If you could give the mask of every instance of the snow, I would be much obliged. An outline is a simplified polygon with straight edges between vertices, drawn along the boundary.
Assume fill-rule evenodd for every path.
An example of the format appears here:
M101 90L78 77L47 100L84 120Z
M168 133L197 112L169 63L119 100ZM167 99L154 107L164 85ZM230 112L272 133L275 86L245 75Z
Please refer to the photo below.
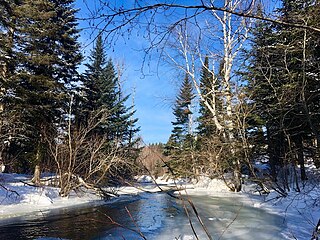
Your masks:
M27 184L31 178L25 175L11 174L0 174L0 183L9 190L0 187L0 220L14 218L20 216L26 215L32 212L37 212L50 210L58 208L71 207L82 204L89 203L100 200L100 198L92 193L90 194L86 194L83 196L77 196L74 192L69 198L63 198L59 196L59 189L51 187L46 186L42 187L35 187L27 185Z
M3 165L0 161L0 173L4 172L5 170L5 165Z
M58 188L46 186L36 187L28 185L32 176L15 174L0 173L0 184L9 190L7 190L0 186L0 221L5 219L6 220L20 216L26 215L30 213L47 211L59 208L68 208L80 206L87 204L103 204L106 202L103 200L93 192L87 190L84 192L71 192L70 196L66 197L60 197ZM121 187L116 190L117 195L125 197L138 194L145 191L152 192L159 192L160 190L154 186L150 187L147 186L143 187L125 186L127 187ZM111 203L120 199L118 197L108 201ZM143 179L152 179L145 176ZM149 181L141 181L145 183Z
M205 178L207 177L202 177L196 181L190 181L185 179L169 180L164 177L156 179L149 176L140 176L135 179L139 183L139 187L133 186L128 186L117 188L117 194L123 197L130 197L145 192L156 192L160 189L151 183L156 182L162 189L180 189L179 193L186 195L204 197L219 197L228 198L235 202L263 210L283 218L283 222L286 228L281 231L281 239L310 239L313 231L320 217L320 188L316 181L301 188L301 192L290 191L287 197L281 197L274 191L267 195L261 195L256 190L256 186L252 184L245 184L242 193L233 193L229 191L222 180ZM25 184L30 181L31 177L24 175L0 173L0 184L10 190L10 192L0 186L0 221L9 221L19 216L25 216L31 213L41 213L59 208L69 208L83 205L84 204L98 204L106 203L97 196L91 192L72 193L69 197L65 198L59 196L59 189L47 186L41 187L35 187ZM206 219L210 222L215 223L228 221L229 216L219 217L215 215L209 215ZM144 226L143 230L147 232L153 231L160 228L163 223L163 219L158 221L156 226ZM245 235L246 229L240 229L232 236L237 237ZM179 239L194 239L191 233L182 234ZM121 197L110 200L110 204L121 199ZM208 206L213 213L216 209L216 206ZM148 210L141 212L148 217Z

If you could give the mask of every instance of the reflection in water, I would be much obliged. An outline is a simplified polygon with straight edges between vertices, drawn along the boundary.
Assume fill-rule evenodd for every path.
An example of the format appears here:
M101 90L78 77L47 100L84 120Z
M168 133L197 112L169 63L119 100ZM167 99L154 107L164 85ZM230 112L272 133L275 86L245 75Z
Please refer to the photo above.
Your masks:
M196 239L193 235L188 221L180 203L177 203L174 199L163 193L150 194L146 193L132 200L133 197L108 205L92 207L85 207L80 209L66 210L58 210L53 213L44 214L40 217L35 215L18 219L14 224L5 224L0 222L0 239L4 239L8 240L13 239L72 239L76 240L97 239L142 239L137 232L131 231L127 228L132 228L136 231L140 230L147 239L157 239L161 240L172 239ZM259 209L251 207L241 203L241 198L222 198L206 196L193 196L192 199L201 217L208 229L213 239L231 239L236 240L259 239L281 239L281 231L284 227L282 218ZM195 229L200 239L207 239L206 235L197 222L195 216L191 214ZM126 228L120 227L112 224L107 216L113 220ZM128 215L127 208L130 213Z
M178 210L174 206L174 200L165 194L149 194L145 193L133 201L131 200L119 202L113 204L94 207L88 207L79 209L67 210L61 210L57 211L53 214L36 218L29 220L25 218L18 219L17 223L0 226L0 239L72 239L76 240L95 239L141 239L138 234L125 228L118 227L110 222L108 216L114 221L126 227L142 231L146 236L154 233L158 230L159 232L162 223L168 214L176 214ZM129 211L132 219L127 212L126 207Z
M127 220L124 224L126 226L142 232L148 239L154 239L154 235L159 234L163 227L167 218L174 215L175 216L179 214L180 212L179 208L174 199L165 194L144 194L140 200L126 206L132 216L134 220L132 220L128 214L124 215ZM125 239L141 239L138 234L136 234L131 231L124 231L124 229L118 228L113 228L108 230L107 233L108 239L119 239L119 235ZM123 222L123 218L121 221L119 218L119 222Z

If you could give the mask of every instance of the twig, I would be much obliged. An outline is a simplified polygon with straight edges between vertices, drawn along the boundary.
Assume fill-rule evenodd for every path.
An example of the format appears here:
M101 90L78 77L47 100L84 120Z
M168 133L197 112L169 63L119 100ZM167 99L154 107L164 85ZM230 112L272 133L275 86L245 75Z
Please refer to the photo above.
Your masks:
M129 216L133 222L135 226L138 230L137 230L140 236L144 239L146 239L142 232L141 231L135 220L131 214L127 207L125 207L126 210Z
M318 240L319 239L320 231L320 219L319 219L317 224L313 232L311 240Z
M139 229L137 230L136 230L132 228L127 227L115 221L109 216L105 214L102 215L104 215L108 218L111 223L112 224L122 228L125 229L129 230L138 234L144 239L147 240L147 239ZM130 215L131 217L131 214ZM134 222L135 224L135 221Z
M234 217L232 221L228 224L219 237L218 240L220 240L224 234L228 229L234 222L238 217L242 208L243 208L243 203L237 212L236 216Z
M41 185L30 183L26 182L22 180L20 180L20 182L26 185L33 187L40 187Z
M1 184L0 183L0 187L9 192L14 193L18 196L20 196L20 195L17 191L13 190L10 189Z
M183 202L186 200L191 207L196 217L202 228L205 232L209 240L213 240L209 232L201 218L196 208L191 199L187 198L188 199L183 198L180 192L179 193L180 196L177 196L173 194L170 192L166 192L166 194L167 194L171 197L182 201ZM173 169L170 167L158 153L154 151L155 154L158 155L159 158L162 162L168 169L173 176L175 176ZM187 209L184 204L184 209L187 215L190 225L195 236L198 239L197 235L194 229L189 213ZM155 184L160 190L161 192L165 192L161 187L157 183L154 178L151 174L149 170L144 166L147 171L153 180ZM175 184L177 188L177 185L175 181L174 181Z

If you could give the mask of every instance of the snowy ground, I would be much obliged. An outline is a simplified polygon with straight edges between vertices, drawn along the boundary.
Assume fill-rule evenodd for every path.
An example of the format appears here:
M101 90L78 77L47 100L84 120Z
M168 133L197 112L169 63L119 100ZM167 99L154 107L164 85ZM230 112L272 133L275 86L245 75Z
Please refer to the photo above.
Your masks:
M255 188L251 185L244 185L244 192L235 194L228 191L224 183L218 180L210 180L207 178L203 178L196 183L187 182L183 180L177 181L166 181L160 178L156 181L162 188L167 189L171 187L181 187L185 190L180 191L183 195L202 196L229 197L242 202L256 208L260 208L272 213L282 216L287 227L281 234L282 239L311 239L311 235L320 217L320 189L317 183L306 185L300 193L294 191L289 193L288 197L280 199L275 191L266 196L261 196L258 192L254 192ZM72 207L79 206L83 204L97 204L102 203L100 198L92 193L73 193L69 198L61 198L58 193L58 189L50 187L33 187L24 183L29 181L30 176L11 174L0 174L0 183L12 191L8 191L0 186L0 221L9 221L15 217L26 215L32 212L38 212L47 211L58 208ZM136 179L141 184L141 188L129 187L125 187L119 188L117 193L121 195L138 194L143 191L160 191L157 187L146 184L152 182L151 178L147 176L143 176ZM189 235L183 238L183 236L179 239L194 239ZM110 200L110 204L114 201L118 199Z
M24 184L30 180L30 176L14 174L0 174L0 182L7 190L0 186L0 220L13 218L25 215L32 212L37 212L49 210L64 207L68 207L94 202L99 200L99 198L92 194L86 194L82 196L78 196L74 194L67 198L63 198L59 197L59 192L57 188L47 187L34 187Z
M54 209L80 206L86 204L104 204L105 202L98 196L92 192L86 191L71 192L70 197L60 197L58 188L45 186L41 187L34 187L27 184L31 184L30 180L32 176L13 174L0 173L0 183L3 187L0 186L0 221L5 220L3 219L9 220L16 217L26 215L32 212L42 212ZM145 189L126 186L128 187L122 187L115 190L119 196L137 194ZM119 199L115 198L108 201L111 203ZM157 191L156 187L151 189L147 191Z

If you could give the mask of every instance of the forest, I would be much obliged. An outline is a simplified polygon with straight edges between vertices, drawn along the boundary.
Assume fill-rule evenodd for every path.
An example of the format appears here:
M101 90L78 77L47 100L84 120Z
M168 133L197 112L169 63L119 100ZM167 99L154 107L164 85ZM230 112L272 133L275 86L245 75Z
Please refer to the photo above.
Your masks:
M259 18L252 22L242 19L236 25L233 13L224 12L221 16L214 12L214 17L221 23L222 54L217 56L212 50L202 51L201 40L194 42L193 35L186 24L178 30L178 48L184 57L184 66L176 62L184 71L185 76L173 108L175 119L171 136L165 147L167 153L171 158L170 162L178 173L195 176L203 174L213 177L222 177L231 191L240 191L244 174L261 187L261 191L268 193L270 189L276 189L281 195L286 196L286 192L291 190L300 191L300 184L308 180L306 165L319 167L319 118L318 114L319 98L319 32L306 30L305 25L317 27L317 17L320 7L318 1L297 1L283 0L281 6L275 10L278 20L283 23L261 20L265 13L262 3L256 1L256 8L250 10ZM200 101L199 113L196 115L197 127L192 127L194 117L193 102L197 97ZM238 11L242 1L226 1L225 5L232 11ZM268 169L267 173L256 168L255 163L265 163ZM197 60L200 62L201 71L196 73ZM198 60L196 55L201 56Z
M40 172L55 172L59 178L60 196L66 196L74 189L80 186L97 189L124 176L130 176L133 169L132 165L136 157L137 152L134 146L136 140L135 133L140 129L135 126L136 120L132 106L127 106L126 102L129 97L123 94L119 85L119 74L112 60L108 58L103 47L101 34L97 38L95 44L85 65L85 71L81 74L78 69L83 60L83 56L80 50L79 31L73 1L66 0L58 1L28 1L1 1L0 6L2 14L0 23L1 103L1 160L6 165L7 171L21 173L34 173L33 184L40 184Z
M156 154L157 167L164 167L171 177L197 178L204 175L213 178L222 178L231 191L241 191L243 182L249 179L257 184L265 194L273 188L283 196L292 190L298 191L308 179L308 166L320 167L320 119L319 115L320 63L320 3L316 0L284 0L273 3L255 0L195 1L194 5L168 2L146 3L142 1L135 1L134 5L100 1L101 7L88 12L92 15L80 21L87 21L96 36L87 62L81 50L79 21L73 0L0 0L0 35L0 140L1 160L7 167L7 171L34 174L33 183L40 184L40 172L53 172L59 177L60 196L67 196L72 190L81 186L101 191L102 187L120 183L146 170L139 169L139 160ZM175 118L172 124L172 131L167 143L143 147L138 136L139 128L133 104L128 104L129 95L123 94L120 80L121 72L107 54L106 47L112 45L120 36L127 35L129 39L139 29L146 32L142 38L150 43L144 52L160 51L159 60L169 62L180 74L180 89L176 96L172 110ZM263 172L255 166L258 161L268 167L268 172ZM149 154L138 157L144 147L151 149ZM78 71L81 64L85 65L85 72Z

